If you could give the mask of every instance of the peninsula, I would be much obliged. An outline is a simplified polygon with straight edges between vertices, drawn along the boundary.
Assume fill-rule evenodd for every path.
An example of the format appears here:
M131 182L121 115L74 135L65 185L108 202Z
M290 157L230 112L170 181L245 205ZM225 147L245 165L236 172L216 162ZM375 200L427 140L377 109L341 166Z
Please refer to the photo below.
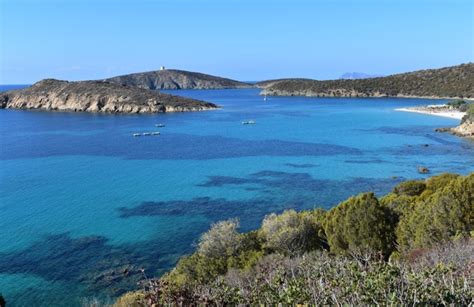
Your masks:
M105 81L122 85L134 86L140 88L153 90L166 89L174 90L179 89L227 89L250 88L254 85L230 79L194 72L185 71L181 70L167 69L162 68L161 70L129 74L110 78L103 81Z
M290 96L338 97L399 97L434 98L461 98L474 99L474 62L460 65L436 69L422 70L418 71L375 78L336 80L321 81L308 79L287 79L259 82L256 86L263 87L261 95Z
M149 113L172 112L199 111L213 109L219 107L214 104L201 101L157 92L141 88L100 81L81 81L73 82L51 79L44 79L25 89L8 91L0 94L0 108L23 109L36 109L56 111L111 113Z

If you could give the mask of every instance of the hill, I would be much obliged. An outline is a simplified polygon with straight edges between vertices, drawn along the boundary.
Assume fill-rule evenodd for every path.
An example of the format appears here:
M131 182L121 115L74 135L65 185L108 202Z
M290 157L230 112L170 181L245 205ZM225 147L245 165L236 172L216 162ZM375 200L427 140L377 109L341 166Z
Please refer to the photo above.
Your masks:
M277 82L268 82L261 94L268 95L291 96L339 97L419 97L442 98L474 98L474 63L468 63L455 66L436 69L423 70L412 72L392 75L385 77L372 78L348 80L334 80L322 81L303 79L288 79Z
M250 84L230 79L194 72L185 71L179 70L166 69L162 70L129 74L106 79L104 81L115 83L122 85L135 86L141 88L153 90L166 89L223 89L246 88L254 87Z
M85 81L71 82L52 79L44 79L27 88L0 93L0 108L29 109L36 109L61 111L115 113L148 113L194 111L198 111L217 108L214 104L196 100L128 86L124 86L112 83L99 81Z

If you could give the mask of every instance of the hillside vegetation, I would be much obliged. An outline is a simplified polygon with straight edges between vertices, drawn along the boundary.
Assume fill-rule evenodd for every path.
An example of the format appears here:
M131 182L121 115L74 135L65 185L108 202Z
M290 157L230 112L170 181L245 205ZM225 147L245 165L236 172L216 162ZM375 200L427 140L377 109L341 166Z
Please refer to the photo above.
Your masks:
M294 96L342 97L377 97L390 96L394 97L398 96L421 97L449 97L474 98L474 63L469 63L456 66L435 69L423 70L412 72L392 75L384 77L349 80L336 80L322 81L303 79L285 79L259 83L258 85L264 88L261 94L271 95Z
M173 270L159 279L145 280L140 291L129 293L119 299L115 306L176 305L205 304L216 305L296 304L337 305L468 305L473 301L472 268L474 257L473 229L474 221L474 172L467 176L444 174L427 179L406 181L396 186L391 193L379 198L372 193L363 193L352 197L327 211L320 209L298 212L289 209L280 214L270 214L263 221L260 229L245 234L238 231L239 221L232 219L214 224L208 232L203 234L194 253L181 259Z

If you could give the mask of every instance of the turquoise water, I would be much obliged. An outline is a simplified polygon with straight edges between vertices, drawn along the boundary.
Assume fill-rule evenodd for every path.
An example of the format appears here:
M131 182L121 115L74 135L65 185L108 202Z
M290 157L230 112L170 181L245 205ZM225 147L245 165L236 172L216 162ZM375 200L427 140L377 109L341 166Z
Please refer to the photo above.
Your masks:
M200 234L216 221L239 216L243 230L256 228L265 214L290 208L301 209L319 207L328 208L351 195L370 189L382 195L403 179L425 177L417 173L417 166L426 166L435 174L448 171L465 174L474 171L474 143L446 134L435 133L433 128L457 125L457 120L393 111L393 108L434 103L430 100L406 99L357 99L282 97L270 97L265 103L255 89L180 91L173 93L210 101L223 106L220 110L192 113L157 115L105 115L0 110L1 149L0 154L0 289L10 306L76 306L84 297L112 298L134 287L144 278L139 269L143 267L148 276L157 275L170 268L182 254L191 252ZM131 133L161 130L161 136L133 138ZM241 125L242 120L256 120L257 125ZM156 129L155 123L164 123L167 127Z

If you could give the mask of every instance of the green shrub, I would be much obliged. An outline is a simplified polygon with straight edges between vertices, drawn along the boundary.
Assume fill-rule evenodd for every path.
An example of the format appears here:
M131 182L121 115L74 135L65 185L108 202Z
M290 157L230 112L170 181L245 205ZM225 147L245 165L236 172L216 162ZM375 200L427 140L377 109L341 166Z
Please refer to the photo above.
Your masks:
M446 173L435 176L434 176L430 178L426 179L426 189L430 191L430 194L444 188L445 187L449 185L449 183L459 177L459 175L447 173Z
M425 190L426 186L425 182L412 180L410 181L406 181L399 184L393 189L393 193L399 195L414 196L418 196Z
M449 106L453 108L457 109L466 104L467 103L463 100L461 99L457 99L452 101L451 101L447 103L447 106Z
M474 103L470 103L469 106L470 107L466 110L466 114L463 118L461 123L468 122L474 122Z
M401 249L406 251L418 248L423 248L430 247L436 244L448 241L457 236L468 236L474 225L474 173L466 177L459 177L451 181L443 188L439 187L436 191L424 200L420 201L415 205L411 214L406 214L401 218L396 230L397 236L397 241Z
M210 230L202 235L199 242L197 252L205 257L227 257L235 254L241 245L242 235L237 232L239 225L238 220L234 219L222 221L212 225Z
M198 245L197 251L193 254L180 259L174 269L163 277L169 288L178 289L182 292L198 284L210 282L218 276L226 273L229 268L237 268L241 269L253 266L264 254L262 250L262 245L258 233L255 231L243 234L237 233L238 224L237 220L233 219L214 224L209 231L202 235Z
M287 255L296 255L308 251L323 247L324 239L317 236L322 228L313 218L310 212L304 212L298 213L293 210L288 210L279 215L273 214L266 216L262 223L260 231L264 241L264 245L267 249Z
M386 256L389 256L394 247L395 241L393 219L389 210L381 205L373 193L363 193L351 198L335 207L328 212L324 226L331 252L348 255L349 254L356 255L370 253L381 253Z
M140 291L135 291L137 292L128 292L118 298L114 304L113 303L112 307L140 307L145 306L144 301L145 295L144 293Z
M341 203L327 212L321 209L299 212L288 210L279 215L272 214L264 218L261 229L243 234L237 232L238 222L233 220L216 223L201 238L196 252L181 259L173 270L160 279L151 281L149 289L145 293L147 299L160 305L184 305L198 302L209 305L300 304L338 305L466 305L473 300L472 292L467 285L469 271L465 268L473 262L474 240L457 240L474 234L474 173L464 177L451 174L443 174L423 181L409 181L396 187L379 201L372 193L362 193ZM361 256L370 256L376 253L382 254L384 260L395 260L389 262ZM324 252L325 247L329 249L330 253Z

